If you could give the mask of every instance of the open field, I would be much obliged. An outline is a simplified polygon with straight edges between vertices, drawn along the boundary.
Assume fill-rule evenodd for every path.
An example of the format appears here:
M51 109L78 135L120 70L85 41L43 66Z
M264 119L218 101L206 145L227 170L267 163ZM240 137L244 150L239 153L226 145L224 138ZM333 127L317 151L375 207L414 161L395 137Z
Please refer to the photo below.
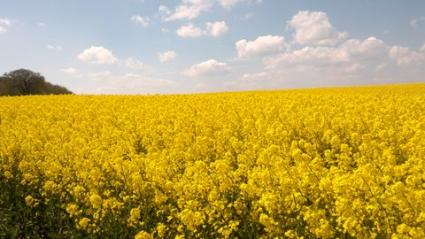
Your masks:
M232 93L156 96L40 96L0 98L0 237L39 238L207 238L296 238L302 236L306 238L374 238L425 238L425 83L385 86Z

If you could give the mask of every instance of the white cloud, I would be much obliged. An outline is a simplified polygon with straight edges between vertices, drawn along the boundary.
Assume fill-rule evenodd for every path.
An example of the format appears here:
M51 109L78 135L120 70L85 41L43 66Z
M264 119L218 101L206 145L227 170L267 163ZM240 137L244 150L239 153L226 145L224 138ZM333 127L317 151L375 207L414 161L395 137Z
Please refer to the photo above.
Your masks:
M62 51L63 49L64 48L60 45L52 45L48 44L46 47L47 49L55 51Z
M257 88L305 87L332 85L341 85L370 83L376 80L377 82L388 77L388 67L392 67L392 62L388 55L388 51L389 47L381 40L374 37L370 37L364 40L354 39L350 39L336 46L327 46L315 45L292 49L272 55L269 55L263 58L264 68L260 73L254 73L246 74L239 80L239 84L244 84L244 87ZM391 82L389 77L385 82Z
M180 5L177 6L173 12L167 6L161 5L158 10L162 20L167 21L184 20L182 19L191 20L197 18L201 13L209 11L213 7L215 3L219 3L222 7L226 9L230 9L234 6L239 3L245 2L249 2L262 3L262 0L182 0Z
M48 25L42 22L38 22L37 25L39 27L45 27Z
M176 7L174 11L172 11L166 6L160 4L158 11L163 21L187 20L191 20L197 18L201 13L209 11L214 5L216 3L220 4L224 9L230 9L234 6L239 3L245 2L249 2L262 3L262 0L181 0L181 4Z
M263 62L264 66L263 70L257 73L248 73L243 75L239 80L229 82L228 85L236 89L257 89L291 87L306 87L332 85L369 84L372 83L390 83L407 81L418 81L425 72L420 66L425 62L425 46L419 50L415 51L406 47L396 46L389 46L383 41L374 37L370 37L364 40L354 39L349 39L337 45L324 46L318 45L303 46L300 48L288 49L284 52L264 57Z
M135 15L131 17L130 20L139 24L143 26L144 27L145 27L149 26L150 22L150 21L149 17L145 17L137 15Z
M145 68L145 64L140 60L132 58L127 58L129 59L126 59L124 63L127 68L134 69L141 69Z
M392 59L396 61L397 64L402 65L407 65L419 63L425 61L425 53L424 46L419 50L421 51L413 51L406 47L396 46L392 46L389 51L389 55Z
M76 75L78 72L78 70L72 67L68 67L68 68L61 69L62 72L68 75Z
M191 24L181 26L176 32L180 37L187 38L194 38L199 37L203 35L203 33L202 29L199 28L190 23Z
M81 53L78 55L78 59L83 62L87 63L96 64L113 64L117 62L117 60L111 51L107 49L102 46L90 46L92 47L86 49Z
M170 9L166 6L164 5L160 5L158 9L158 10L160 16L163 21L166 21L167 18L171 13Z
M159 13L161 14L163 20L168 21L180 20L185 19L191 20L196 18L203 12L210 10L213 5L213 0L182 0L182 4L177 6L174 12L172 12L166 7L161 5L159 9Z
M411 19L409 23L411 27L416 29L417 27L418 29L418 26L424 23L425 23L425 16L419 16L421 17L416 17Z
M268 57L264 59L264 61L266 68L276 68L302 66L309 67L346 67L346 69L354 69L353 65L359 66L365 63L372 64L377 64L383 61L386 56L387 48L382 40L380 40L374 37L370 37L367 39L362 41L355 39L349 40L337 47L327 46L309 46Z
M176 58L177 55L176 52L172 51L165 51L167 52L159 53L158 52L158 57L159 61L163 63L168 62Z
M326 13L320 12L301 11L292 17L292 19L288 22L288 26L295 30L294 37L296 42L302 45L333 45L343 40L347 37L347 33L337 32L331 24Z
M369 58L381 57L382 55L386 53L387 48L384 42L381 40L374 37L370 37L363 41L361 41L356 39L352 39L348 40L342 44L341 49L342 50L352 57Z
M200 37L204 35L210 35L208 36L218 37L227 32L229 29L225 21L217 21L215 22L207 22L205 25L205 30L195 26L191 23L181 26L176 32L180 37L187 38L193 38Z
M7 31L11 26L12 24L10 20L6 18L0 18L0 33L2 33L7 32Z
M268 35L264 36L259 36L256 40L252 41L247 41L245 38L235 43L236 49L239 57L248 57L259 56L270 53L276 53L284 49L286 44L285 43L285 39L281 36L277 36Z
M225 21L217 21L215 22L207 22L206 25L207 34L208 34L214 37L218 37L227 32L229 29Z
M215 61L217 60L212 59L193 65L182 73L185 75L191 77L199 77L204 76L208 77L209 76L211 77L216 76L220 76L228 73L229 69L230 70L226 63Z
M228 82L235 89L269 89L301 87L318 87L344 85L381 84L388 83L407 82L422 81L425 74L425 70L420 67L420 64L411 64L401 65L389 58L388 54L379 54L372 57L358 56L341 54L342 49L329 47L319 46L295 50L292 54L286 53L282 55L278 62L265 62L265 68L257 73L251 73L245 74L238 80ZM273 67L267 63L274 63Z
M264 59L264 61L266 68L276 68L292 66L314 66L335 65L339 63L344 63L350 61L347 53L337 48L328 47L322 46L317 47L305 47L301 49L290 52L286 52L275 56L269 57Z
M370 37L364 40L354 39L346 39L348 34L337 32L331 24L326 13L322 12L314 12L302 11L297 14L288 22L288 26L295 30L294 37L295 42L301 45L293 45L285 51L263 58L265 73L254 75L254 78L263 78L272 79L271 76L292 79L301 79L318 82L319 85L331 82L335 84L339 81L344 82L364 81L364 79L393 77L389 72L393 74L402 70L396 66L399 65L414 67L419 63L425 62L425 50L413 51L408 48L399 46L389 46L381 40L374 37ZM238 56L244 56L249 55L249 45L247 41L242 40L237 43ZM329 78L329 82L325 82L318 80L313 80L319 77L325 81ZM243 78L246 79L253 79L252 74ZM253 41L250 46L255 46Z

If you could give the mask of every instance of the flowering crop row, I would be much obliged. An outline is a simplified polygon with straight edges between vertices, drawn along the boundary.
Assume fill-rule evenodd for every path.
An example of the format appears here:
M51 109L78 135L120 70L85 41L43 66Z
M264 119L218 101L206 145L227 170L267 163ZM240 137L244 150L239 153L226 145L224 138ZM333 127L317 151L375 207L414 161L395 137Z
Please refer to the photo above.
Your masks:
M386 86L190 95L148 96L41 96L0 98L0 237L31 238L295 238L375 238L425 238L425 84Z

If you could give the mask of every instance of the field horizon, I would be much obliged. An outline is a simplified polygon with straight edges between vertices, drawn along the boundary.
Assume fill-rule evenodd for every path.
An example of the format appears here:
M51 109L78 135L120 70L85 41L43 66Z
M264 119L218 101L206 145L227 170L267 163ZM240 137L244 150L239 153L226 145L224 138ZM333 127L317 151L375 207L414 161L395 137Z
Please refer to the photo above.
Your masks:
M414 82L385 83L368 84L352 85L340 85L324 86L310 87L288 88L266 89L245 90L231 91L223 91L201 92L172 93L149 93L145 94L141 93L135 94L77 94L66 95L69 96L170 96L209 95L229 94L236 93L260 93L275 92L298 91L304 91L327 90L337 90L355 88L353 89L362 88L389 88L401 86L413 86L417 85L420 86L425 85L425 81L416 81ZM0 96L0 97L44 97L55 96L53 95L27 95L23 96Z

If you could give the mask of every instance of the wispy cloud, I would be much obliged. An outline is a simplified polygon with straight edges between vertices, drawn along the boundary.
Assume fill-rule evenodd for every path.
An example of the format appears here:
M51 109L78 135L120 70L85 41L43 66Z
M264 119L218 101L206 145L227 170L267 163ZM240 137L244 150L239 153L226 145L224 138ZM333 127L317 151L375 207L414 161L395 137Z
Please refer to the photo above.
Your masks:
M220 62L214 59L212 59L196 64L192 65L192 66L184 71L183 74L190 77L205 77L220 76L228 73L230 69L226 63L222 62Z
M176 58L177 57L177 53L174 51L164 51L166 52L158 53L158 58L161 63L169 62L170 61Z
M134 22L139 24L144 27L148 27L150 24L150 18L148 17L144 17L139 15L135 15L131 17L130 20Z
M49 50L58 51L62 51L63 49L64 48L60 45L53 45L49 44L45 47Z
M0 18L0 33L4 33L8 31L8 30L12 25L12 23L10 19L6 18Z
M416 27L417 29L420 25L425 24L425 16L421 16L419 17L415 17L411 19L409 23L411 27L416 29Z

